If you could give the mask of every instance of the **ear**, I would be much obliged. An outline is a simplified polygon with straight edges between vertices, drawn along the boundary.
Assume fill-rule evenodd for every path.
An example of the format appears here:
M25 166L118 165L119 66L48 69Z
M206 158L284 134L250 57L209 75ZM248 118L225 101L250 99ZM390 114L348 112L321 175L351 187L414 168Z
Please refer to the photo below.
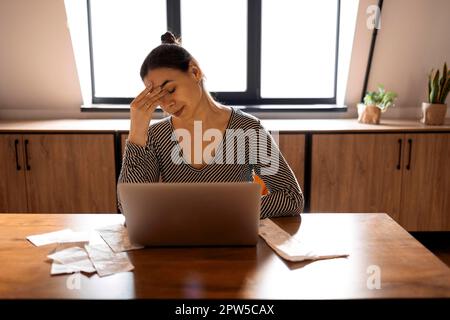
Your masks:
M195 79L198 82L200 82L202 79L203 78L203 74L200 68L199 67L195 62L191 60L189 64L189 69L191 74Z

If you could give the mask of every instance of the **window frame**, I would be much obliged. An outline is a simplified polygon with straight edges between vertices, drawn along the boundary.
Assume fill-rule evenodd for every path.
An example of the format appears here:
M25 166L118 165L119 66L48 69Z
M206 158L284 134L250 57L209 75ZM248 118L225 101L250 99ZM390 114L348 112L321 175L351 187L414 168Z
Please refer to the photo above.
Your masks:
M248 7L247 12L247 90L242 92L210 92L213 97L222 104L240 106L247 111L268 112L319 111L344 111L347 109L336 105L337 97L337 86L339 54L339 44L341 0L336 0L337 6L335 53L334 84L333 97L327 98L262 98L260 94L261 74L261 58L262 0L247 0ZM93 107L98 104L109 105L129 105L134 98L116 97L95 97L95 77L93 57L93 48L90 0L87 0L88 31L92 102ZM166 0L167 12L167 29L174 33L177 37L181 35L181 5L180 0ZM95 108L86 108L85 111L97 111L100 109L106 111L122 111L130 108L124 108L119 107Z

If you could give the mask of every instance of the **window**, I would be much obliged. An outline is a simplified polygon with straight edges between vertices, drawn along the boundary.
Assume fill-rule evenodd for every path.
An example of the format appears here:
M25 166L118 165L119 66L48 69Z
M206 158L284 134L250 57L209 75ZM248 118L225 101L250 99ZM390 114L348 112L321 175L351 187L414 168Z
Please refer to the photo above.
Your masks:
M181 16L182 44L198 61L207 78L207 89L214 92L246 92L247 83L247 2L242 0L181 0ZM201 11L201 20L199 24L199 15ZM232 23L229 22L232 16Z
M299 106L330 105L330 109L337 104L338 76L340 51L340 29L341 0L226 0L87 0L92 100L93 104L128 104L143 88L139 73L140 66L147 54L160 43L160 35L169 30L182 38L183 45L199 62L206 76L206 87L218 101L229 105L246 106L251 109L291 110ZM347 38L353 37L354 28L346 28L350 31ZM353 0L353 9L356 17L357 0ZM346 45L351 48L351 41Z
M117 98L129 98L138 94L142 85L139 73L142 62L148 53L156 43L160 42L160 37L166 30L167 26L166 11L166 0L133 0L129 1L119 0L89 0L88 5L88 13L90 32L91 71L92 79L93 102L119 103L124 101Z
M262 0L261 39L261 96L266 98L291 99L330 99L324 103L335 103L336 85L337 19L339 11L338 1L322 0L307 1L289 0L280 1L274 0Z

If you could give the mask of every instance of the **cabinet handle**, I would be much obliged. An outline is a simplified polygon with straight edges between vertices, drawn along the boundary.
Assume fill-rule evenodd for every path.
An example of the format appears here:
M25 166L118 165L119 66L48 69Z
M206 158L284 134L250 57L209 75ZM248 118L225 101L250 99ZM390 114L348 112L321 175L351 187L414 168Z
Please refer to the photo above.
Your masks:
M19 140L17 139L16 138L14 142L15 146L15 151L16 163L16 167L17 171L20 171L21 169L21 167L19 163L18 148Z
M398 140L399 148L399 154L397 166L397 170L400 170L401 168L401 164L402 148L402 139L400 139Z
M27 138L25 141L25 152L26 168L28 170L32 169L31 168L28 162L28 146L29 142Z
M411 166L411 162L412 146L412 139L408 139L409 148L408 163L406 167L407 170L410 170Z

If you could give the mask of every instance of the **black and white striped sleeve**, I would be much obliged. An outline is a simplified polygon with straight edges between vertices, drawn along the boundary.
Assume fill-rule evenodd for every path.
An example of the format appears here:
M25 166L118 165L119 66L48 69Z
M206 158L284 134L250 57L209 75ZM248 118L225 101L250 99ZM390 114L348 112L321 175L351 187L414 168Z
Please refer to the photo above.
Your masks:
M158 182L160 173L159 164L155 143L153 135L149 128L148 140L146 146L141 146L133 143L126 139L125 151L123 156L122 165L118 181L120 183L145 183ZM119 194L118 197L118 205L120 212L122 209Z
M255 173L263 180L269 191L269 194L263 196L261 204L261 218L267 218L281 216L294 216L298 215L303 211L304 205L304 197L298 182L293 172L289 166L269 132L259 123L258 146L258 151L257 162L254 168Z

